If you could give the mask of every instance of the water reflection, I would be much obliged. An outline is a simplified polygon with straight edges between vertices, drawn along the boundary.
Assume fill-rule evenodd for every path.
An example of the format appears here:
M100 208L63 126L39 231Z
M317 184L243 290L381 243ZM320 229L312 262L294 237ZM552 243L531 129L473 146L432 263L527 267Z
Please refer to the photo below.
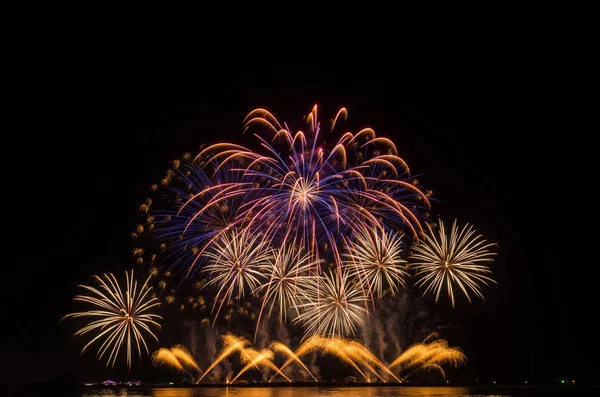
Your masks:
M324 387L320 388L314 387L272 388L232 387L228 388L157 388L142 390L120 389L101 389L85 391L80 397L116 397L120 396L127 397L319 397L323 396L328 397L405 397L472 396L468 388L464 387L336 387Z

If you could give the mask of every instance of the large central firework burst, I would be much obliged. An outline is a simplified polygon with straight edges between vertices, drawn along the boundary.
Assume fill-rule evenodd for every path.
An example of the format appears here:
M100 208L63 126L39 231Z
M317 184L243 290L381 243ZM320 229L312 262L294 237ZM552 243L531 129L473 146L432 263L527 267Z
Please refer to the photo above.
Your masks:
M148 230L161 256L161 264L190 276L200 275L208 280L204 286L215 289L213 308L216 317L224 304L232 299L252 295L261 299L259 321L277 311L282 322L291 315L294 322L303 324L307 334L351 335L369 313L368 304L384 296L386 289L393 294L406 285L408 273L405 248L418 242L425 232L421 223L429 217L431 191L422 190L391 140L377 136L372 129L366 128L356 133L335 133L339 121L348 117L343 107L331 121L328 129L318 121L316 105L306 118L306 128L294 132L265 109L255 109L244 119L244 133L255 138L255 149L232 143L219 143L205 147L195 157L188 154L176 161L153 191L165 186L167 207L154 211L150 199L141 208L147 223L139 225L133 237L140 239ZM138 251L140 261L154 262L156 257L148 251Z

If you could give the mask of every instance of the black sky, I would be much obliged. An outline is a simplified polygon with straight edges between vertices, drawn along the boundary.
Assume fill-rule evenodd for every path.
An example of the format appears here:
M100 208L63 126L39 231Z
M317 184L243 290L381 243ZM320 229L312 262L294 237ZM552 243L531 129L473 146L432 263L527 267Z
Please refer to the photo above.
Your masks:
M93 373L93 361L78 358L79 343L71 341L72 328L57 321L72 309L71 299L78 283L87 283L91 275L103 271L120 271L132 265L130 233L136 223L136 209L146 196L148 187L161 177L169 162L186 151L195 152L203 143L236 139L241 133L241 123L247 112L257 107L269 108L280 120L296 122L317 103L321 117L330 117L341 105L349 110L348 124L354 131L367 126L396 142L400 154L440 202L433 213L474 223L488 239L499 243L499 256L493 267L500 286L487 290L488 300L455 309L455 321L464 326L453 338L463 343L470 359L468 378L552 381L561 378L596 380L598 365L589 362L595 301L585 296L596 264L586 245L589 191L582 177L590 148L554 99L561 97L561 84L538 56L521 51L501 53L490 51L446 52L408 64L408 59L373 60L369 64L355 61L360 55L298 62L296 67L276 67L266 58L217 63L215 55L180 65L151 57L134 61L105 49L101 56L57 57L56 63L36 76L21 122L26 126L21 145L13 148L19 154L9 172L19 180L7 193L10 205L4 210L20 214L12 225L20 243L8 248L18 258L4 264L17 272L6 281L9 330L1 348L3 383L58 379L68 373Z

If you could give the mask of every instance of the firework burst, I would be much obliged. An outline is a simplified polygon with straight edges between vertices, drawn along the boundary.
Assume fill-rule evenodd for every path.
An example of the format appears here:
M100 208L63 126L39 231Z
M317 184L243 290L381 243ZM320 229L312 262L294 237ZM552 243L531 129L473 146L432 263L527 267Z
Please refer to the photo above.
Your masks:
M119 352L124 347L126 354L128 367L131 367L133 341L136 345L138 353L141 359L143 346L147 354L149 353L144 334L148 334L158 342L158 339L149 326L161 327L157 320L162 318L158 315L151 313L152 309L160 305L158 299L151 296L151 289L147 285L148 279L140 287L134 277L134 273L131 269L131 274L126 272L125 288L121 289L117 280L113 274L103 274L103 277L93 276L99 284L99 288L83 285L79 286L92 294L88 295L76 295L73 300L83 302L93 305L96 309L68 314L62 319L83 317L95 319L76 332L74 336L79 336L94 332L98 333L90 342L83 347L82 354L94 343L104 340L98 349L97 355L99 360L108 353L107 366L112 363L113 368Z
M345 132L336 142L333 131L338 120L347 117L346 109L341 109L331 123L328 132L317 119L317 107L307 116L307 130L295 132L284 126L268 111L260 108L249 113L245 121L245 133L252 132L261 150L257 152L237 144L221 143L204 148L195 158L187 155L167 172L161 183L171 190L171 211L157 212L158 217L151 219L160 225L160 238L169 243L169 251L178 253L172 265L185 263L191 273L202 261L204 252L231 228L238 228L261 234L263 239L278 248L294 240L308 252L324 257L340 266L341 233L346 233L363 224L383 224L404 230L416 238L422 230L419 219L426 216L430 206L428 198L430 193L420 191L406 164L398 155L396 147L389 139L378 137L372 129L366 128L355 134ZM145 203L140 211L149 217L154 216Z
M490 276L493 272L486 264L491 262L496 254L488 250L496 244L489 243L476 233L472 225L466 224L459 230L456 219L448 235L443 222L439 220L438 237L429 224L427 233L423 241L413 248L414 252L411 257L418 280L415 286L425 288L425 293L434 291L437 302L443 289L446 288L453 307L455 303L455 287L457 286L471 303L470 292L483 299L481 288L480 284L496 283Z
M246 291L252 292L265 281L269 267L271 255L270 251L258 234L251 236L245 231L234 230L221 236L205 254L209 261L208 265L200 270L207 274L210 280L206 285L207 287L213 285L218 289L213 308L219 302L229 301L234 293L239 298L244 296Z
M366 302L370 299L359 294L382 297L384 285L394 293L404 283L405 273L402 269L400 236L404 232L414 240L422 233L421 220L428 217L430 192L421 190L392 141L378 136L369 127L354 133L335 134L336 125L347 118L347 111L342 108L327 126L318 121L316 105L306 118L306 129L294 132L285 123L281 123L267 110L257 109L249 113L244 122L244 133L255 139L259 151L231 143L220 143L204 147L197 156L186 155L175 161L154 190L164 186L167 190L167 209L153 210L154 202L148 199L139 209L146 221L133 232L138 243L146 234L152 235L162 259L170 267L185 268L188 276L198 271L209 279L204 287L215 287L217 291L213 306L217 316L222 305L233 296L242 297L249 293L262 299L257 324L277 307L280 320L285 321L291 312L296 318L308 307L298 291L314 289L310 284L350 284L349 279L357 278L362 290L351 283L352 299ZM360 315L351 303L348 310L338 312L347 319L331 329L352 333ZM155 263L156 256L149 257L151 250L138 250L142 262ZM323 262L335 268L337 280L323 273ZM348 236L355 236L371 247L349 244ZM382 229L381 233L370 237L367 230ZM351 274L343 270L348 266L354 269Z
M372 228L361 227L347 242L349 253L342 254L350 265L353 278L360 280L365 290L381 299L383 295L385 284L389 287L393 295L397 292L399 287L406 287L405 279L409 276L406 267L407 262L402 258L403 252L402 236L392 232L388 232L378 227Z
M301 302L298 306L300 313L294 321L303 325L305 329L305 336L312 334L330 336L354 334L357 325L363 325L368 312L366 308L366 297L360 285L349 277L350 271L344 271L340 274L336 271L332 271L315 278L314 282L310 284L310 288L302 292Z
M299 315L297 306L298 300L298 296L304 291L310 288L314 280L310 273L318 261L312 260L310 254L304 252L301 248L297 249L295 244L291 244L282 247L274 252L270 265L270 274L268 280L257 288L257 292L265 292L259 317L259 321L264 309L268 307L268 315L270 316L275 305L279 310L280 320L285 321L288 309L294 309Z
M454 306L453 284L469 297L469 291L481 296L479 283L491 282L481 258L483 248L463 241L473 237L467 232L443 244L424 231L421 222L429 217L431 192L423 190L391 140L377 136L371 128L338 134L340 121L347 119L347 111L342 108L328 124L318 121L316 105L305 119L306 124L298 130L293 130L264 109L252 110L244 120L244 132L249 144L221 143L204 146L196 156L187 154L173 163L160 182L152 190L165 189L156 201L149 199L139 208L145 219L133 233L139 243L151 235L154 249L135 249L136 260L185 272L185 278L200 273L205 281L200 288L210 288L215 293L209 306L216 322L223 307L229 307L224 320L231 321L231 305L243 305L248 295L256 306L256 329L276 312L281 323L289 320L304 327L305 337L313 334L348 336L356 331L377 299L396 294L405 287L412 268L420 278L418 286L435 293L437 302L442 289L447 289ZM415 253L408 264L406 256L413 245ZM462 252L443 250L452 245ZM448 259L431 259L438 254Z

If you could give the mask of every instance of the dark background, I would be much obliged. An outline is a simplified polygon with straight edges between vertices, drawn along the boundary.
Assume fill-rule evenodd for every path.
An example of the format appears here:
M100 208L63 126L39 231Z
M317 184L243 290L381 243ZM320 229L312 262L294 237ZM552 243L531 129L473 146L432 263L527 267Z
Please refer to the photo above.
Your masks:
M570 83L548 53L535 46L506 47L492 41L464 48L430 48L418 54L397 53L385 60L344 50L317 57L275 57L223 56L199 50L188 60L152 53L143 56L124 48L70 47L50 52L44 67L28 66L21 96L24 106L19 116L23 134L15 132L16 146L4 147L14 158L7 171L16 181L3 193L10 221L9 232L19 238L4 249L10 252L5 289L4 329L0 367L1 383L51 382L88 376L104 367L89 354L80 359L81 341L72 341L73 326L58 320L73 309L71 299L78 285L101 271L120 271L132 265L130 233L137 223L136 208L146 197L149 186L162 176L170 161L187 151L195 152L203 143L236 139L241 133L241 123L248 111L260 106L271 110L281 121L298 122L317 102L321 119L328 119L343 105L349 110L348 130L355 131L367 126L394 141L413 172L422 175L420 184L431 189L439 202L432 213L473 223L488 239L499 244L499 256L493 266L499 286L486 289L487 300L454 308L454 321L463 327L442 337L464 348L470 361L457 379L508 382L553 383L561 379L576 379L580 382L598 381L595 336L596 299L593 289L597 262L595 245L584 236L595 233L590 216L594 211L594 179L583 176L591 171L592 139L575 122L566 88Z

